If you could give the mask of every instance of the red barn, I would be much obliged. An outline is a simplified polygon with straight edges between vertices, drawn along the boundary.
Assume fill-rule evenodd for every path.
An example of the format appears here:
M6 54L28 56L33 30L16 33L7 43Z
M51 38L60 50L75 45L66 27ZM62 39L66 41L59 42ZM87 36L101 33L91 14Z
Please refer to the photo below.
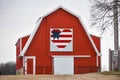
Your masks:
M19 38L18 42L16 44L16 68L17 74L78 74L83 73L96 72L100 70L100 38L89 34L86 29L81 20L79 16L73 12L61 6L43 16L38 19L36 26L32 34L24 37Z

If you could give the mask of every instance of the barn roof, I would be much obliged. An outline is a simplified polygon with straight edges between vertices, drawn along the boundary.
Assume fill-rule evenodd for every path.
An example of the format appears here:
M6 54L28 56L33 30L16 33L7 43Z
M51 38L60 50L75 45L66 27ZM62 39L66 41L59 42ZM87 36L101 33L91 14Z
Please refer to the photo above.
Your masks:
M25 47L24 47L19 56L21 57L22 55L23 57L26 52L30 44L31 43L34 36L37 31L37 29L38 29L41 22L42 22L43 18L47 16L60 8L61 8L66 11L77 17L81 23L90 41L92 45L98 56L100 56L101 55L96 46L90 35L87 30L81 19L79 15L78 15L72 11L60 5L61 6L59 6L51 11L40 17L37 21L36 26L34 30L30 36L27 42L26 43Z

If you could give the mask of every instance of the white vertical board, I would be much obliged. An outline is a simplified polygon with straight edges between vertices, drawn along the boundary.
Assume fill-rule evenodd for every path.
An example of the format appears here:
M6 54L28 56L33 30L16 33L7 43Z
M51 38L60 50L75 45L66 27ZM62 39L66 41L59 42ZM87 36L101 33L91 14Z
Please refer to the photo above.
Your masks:
M56 57L54 57L54 64L53 62L54 66L54 74L57 75L70 74L74 74L74 57L66 57L62 56L64 57L59 56L61 57L58 56Z

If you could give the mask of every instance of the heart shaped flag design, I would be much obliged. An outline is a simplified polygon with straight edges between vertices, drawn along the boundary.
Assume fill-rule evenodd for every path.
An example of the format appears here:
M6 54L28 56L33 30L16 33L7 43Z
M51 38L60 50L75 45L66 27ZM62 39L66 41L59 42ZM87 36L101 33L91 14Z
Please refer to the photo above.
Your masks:
M59 48L65 48L72 40L72 29L52 29L51 32L51 41Z

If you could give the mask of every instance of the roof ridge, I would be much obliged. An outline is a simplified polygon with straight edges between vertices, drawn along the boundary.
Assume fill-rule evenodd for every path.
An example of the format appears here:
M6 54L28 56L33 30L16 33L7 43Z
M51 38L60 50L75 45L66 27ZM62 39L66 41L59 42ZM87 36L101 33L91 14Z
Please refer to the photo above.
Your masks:
M58 6L58 7L47 13L40 17L37 21L36 26L34 30L30 36L24 47L19 56L24 56L24 55L28 48L35 34L38 29L41 22L43 18L52 13L60 8L61 8L70 13L78 18L82 25L91 43L97 54L100 56L100 53L99 53L97 48L91 37L86 28L84 24L83 26L83 23L79 15L78 15L72 11L66 8L61 5Z

